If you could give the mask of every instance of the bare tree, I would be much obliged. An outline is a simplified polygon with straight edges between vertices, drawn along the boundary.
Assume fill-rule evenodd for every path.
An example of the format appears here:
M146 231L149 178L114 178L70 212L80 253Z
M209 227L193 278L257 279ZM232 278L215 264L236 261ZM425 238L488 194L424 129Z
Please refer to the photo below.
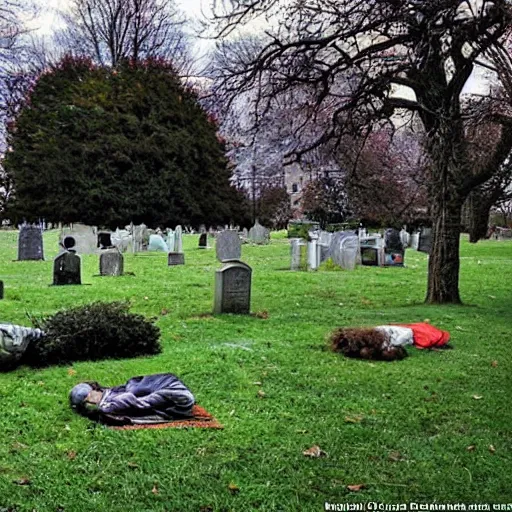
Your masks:
M471 171L471 159L466 142L469 119L474 113L463 100L463 90L485 52L500 45L512 20L507 0L338 0L224 0L215 3L214 14L219 36L228 34L256 17L276 21L266 23L265 45L256 55L243 57L231 63L223 73L222 88L225 95L233 97L250 90L257 90L257 98L254 103L255 121L272 109L277 99L301 90L304 98L303 107L309 122L322 127L322 133L294 152L297 157L332 140L341 140L346 133L363 134L379 123L392 121L396 113L416 115L421 121L426 139L426 150L429 162L427 177L430 207L433 223L433 247L429 260L427 303L460 303L459 284L459 245L462 204L471 190L488 180L508 155L512 142L512 116L491 107L479 115L501 123L499 139L485 166L475 172ZM329 123L321 123L328 115Z
M114 66L122 59L132 59L137 60L150 57L161 57L173 62L176 68L181 71L186 71L191 62L187 37L183 29L186 21L173 0L72 0L69 9L61 13L66 25L65 29L58 33L57 38L62 47L74 53L93 57L99 64Z

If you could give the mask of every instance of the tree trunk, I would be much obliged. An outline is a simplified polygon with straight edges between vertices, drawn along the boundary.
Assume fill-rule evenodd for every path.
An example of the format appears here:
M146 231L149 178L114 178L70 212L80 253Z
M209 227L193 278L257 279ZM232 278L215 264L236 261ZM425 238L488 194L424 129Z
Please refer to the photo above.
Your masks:
M429 258L428 273L428 285L426 302L433 304L453 303L457 304L461 303L459 292L459 247L461 228L461 217L463 200L454 185L450 187L444 179L438 189L433 189L431 193L431 212L433 221L432 232L432 246Z

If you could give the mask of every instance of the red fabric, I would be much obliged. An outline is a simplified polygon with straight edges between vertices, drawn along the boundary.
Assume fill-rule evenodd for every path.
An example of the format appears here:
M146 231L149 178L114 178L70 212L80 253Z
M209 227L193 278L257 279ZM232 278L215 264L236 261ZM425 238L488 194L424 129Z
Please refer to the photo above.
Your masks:
M443 345L447 344L450 339L450 335L448 331L444 331L426 323L416 323L412 324L400 324L401 326L411 328L413 332L414 346L419 349L423 349L443 346Z

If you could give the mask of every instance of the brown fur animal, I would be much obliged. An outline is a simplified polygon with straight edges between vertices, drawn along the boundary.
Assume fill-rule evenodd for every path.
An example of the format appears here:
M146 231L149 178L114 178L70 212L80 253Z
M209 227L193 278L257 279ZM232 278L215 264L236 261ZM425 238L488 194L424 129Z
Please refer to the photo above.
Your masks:
M400 360L407 357L407 353L403 347L398 347L388 346L387 339L385 334L372 328L339 328L332 333L330 338L331 348L333 351L341 353L347 357L374 360L385 360L387 361Z

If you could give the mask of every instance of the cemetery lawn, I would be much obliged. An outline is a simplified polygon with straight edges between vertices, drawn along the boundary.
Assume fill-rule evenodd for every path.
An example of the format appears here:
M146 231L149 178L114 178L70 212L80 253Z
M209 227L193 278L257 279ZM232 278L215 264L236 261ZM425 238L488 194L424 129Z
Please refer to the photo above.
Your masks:
M361 267L352 272L325 269L312 273L289 272L289 247L283 233L274 234L271 246L243 246L242 257L253 269L252 316L211 316L216 251L197 249L198 235L184 236L186 266L167 267L165 253L125 255L125 271L135 273L118 278L98 277L98 256L82 256L82 286L52 287L52 258L57 254L57 232L45 232L45 262L13 262L17 254L17 233L1 231L0 236L0 277L5 283L5 299L0 302L0 321L30 325L27 314L38 317L64 308L99 300L130 300L133 311L155 319L162 332L163 352L158 356L139 359L87 362L36 370L25 367L0 375L0 510L35 511L322 511L325 504L367 502L512 503L512 409L511 404L512 242L485 241L472 246L464 238L461 243L461 292L465 306L425 306L427 255L407 250L405 269ZM68 391L81 380L95 380L107 386L121 384L132 376L173 371L189 386L198 401L224 425L224 430L183 429L114 431L76 415L68 405ZM328 333L338 326L367 326L395 322L425 321L451 332L453 350L423 351L408 347L409 358L394 363L349 360L326 349ZM328 455L309 459L302 452L317 444Z

